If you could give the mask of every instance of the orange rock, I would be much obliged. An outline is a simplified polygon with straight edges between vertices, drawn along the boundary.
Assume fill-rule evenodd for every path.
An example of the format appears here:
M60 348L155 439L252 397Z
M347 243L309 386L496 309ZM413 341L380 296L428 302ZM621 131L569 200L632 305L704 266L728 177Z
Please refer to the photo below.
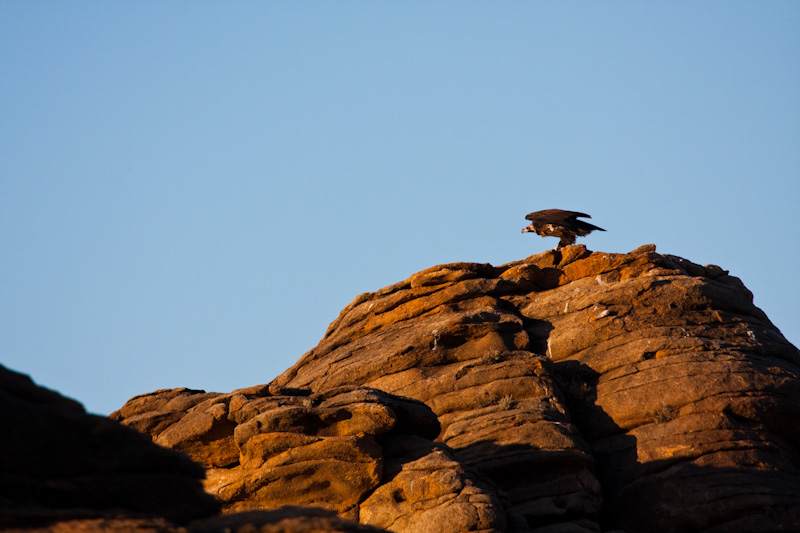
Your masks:
M185 452L208 467L205 488L222 502L226 512L292 505L320 506L344 517L397 531L597 531L620 528L629 531L764 531L800 529L800 354L757 307L741 281L715 265L701 266L681 258L658 254L651 244L625 254L597 253L578 245L550 251L505 265L462 263L435 266L379 291L359 295L334 319L321 342L272 383L217 395L182 388L135 397L111 417L150 435L156 442Z
M666 502L659 531L691 530L699 515L714 516L718 525L746 523L754 513L761 513L766 528L784 526L776 516L800 517L800 504L789 502L799 489L796 451L777 442L800 442L795 420L800 413L800 356L752 302L752 293L724 270L657 253L651 244L627 254L592 253L580 244L497 267L465 263L433 267L378 292L359 296L331 325L320 344L277 379L274 384L323 390L327 387L357 383L424 401L438 417L442 430L438 438L452 448L455 459L487 476L510 497L505 506L508 516L524 516L529 525L563 523L596 531L602 511L609 525L637 530L650 527L649 502L662 487L678 486L686 468L702 468L702 477ZM717 468L735 468L742 492L719 490L731 499L725 504L704 496L728 475ZM759 511L743 493L756 488L762 495ZM674 476L656 466L663 464L684 469Z

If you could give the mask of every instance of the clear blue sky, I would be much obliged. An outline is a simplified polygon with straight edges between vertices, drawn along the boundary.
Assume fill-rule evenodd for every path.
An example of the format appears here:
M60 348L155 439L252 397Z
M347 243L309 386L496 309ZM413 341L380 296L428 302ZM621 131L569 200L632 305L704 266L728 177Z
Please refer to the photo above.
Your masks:
M549 207L585 211L606 231L581 240L593 251L626 252L647 243L702 264L718 264L743 280L759 305L792 343L800 343L797 304L800 299L800 1L616 2L205 2L4 1L0 10L0 362L82 402L92 412L107 414L136 394L182 386L224 392L269 381L316 344L339 311L359 293L376 290L435 264L458 261L504 263L552 248L556 240L521 233L526 213Z

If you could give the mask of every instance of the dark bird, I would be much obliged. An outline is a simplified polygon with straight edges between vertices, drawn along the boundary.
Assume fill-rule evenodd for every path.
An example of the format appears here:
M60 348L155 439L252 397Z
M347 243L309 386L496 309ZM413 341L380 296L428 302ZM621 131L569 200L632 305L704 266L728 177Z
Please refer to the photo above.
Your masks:
M521 233L534 232L543 237L552 236L559 237L560 240L556 248L557 250L563 247L574 244L577 236L586 236L594 230L605 231L601 228L582 220L578 220L577 217L592 218L588 214L557 209L548 209L528 214L525 218L531 222Z

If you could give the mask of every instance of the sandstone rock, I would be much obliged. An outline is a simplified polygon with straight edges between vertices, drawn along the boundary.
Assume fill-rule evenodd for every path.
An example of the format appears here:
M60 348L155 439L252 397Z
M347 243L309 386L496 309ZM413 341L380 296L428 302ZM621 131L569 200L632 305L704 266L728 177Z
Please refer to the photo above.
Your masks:
M217 497L226 512L260 509L272 509L286 505L305 505L334 511L343 516L357 517L359 503L380 484L383 471L383 456L379 440L383 435L391 433L432 438L439 433L439 424L431 412L421 403L397 398L377 390L349 386L334 388L318 393L278 387L249 388L226 394L213 394L185 389L162 391L133 399L110 417L147 431L156 443L184 451L207 469L206 490ZM153 424L142 424L142 420L160 420ZM179 410L169 411L170 406L176 406Z
M393 459L387 460L385 472L387 478L360 506L359 520L363 523L379 526L398 533L457 533L469 531L504 531L506 527L506 517L494 487L471 472L456 460L445 446L433 444L425 439L412 440L406 438L387 443L387 455Z
M646 249L632 254L595 254L562 266L565 273L558 287L533 298L511 298L525 317L553 325L547 341L547 355L587 388L576 398L572 415L593 450L604 492L604 511L612 524L634 531L692 531L715 528L731 530L745 519L760 531L773 531L790 524L800 524L800 505L795 501L800 487L797 465L797 418L800 413L799 355L752 302L752 294L719 267L704 267Z
M382 290L357 297L330 326L321 342L271 385L308 388L316 392L356 383L423 401L436 413L442 428L437 439L450 446L454 459L488 477L507 497L507 517L524 516L529 529L595 531L619 526L631 531L733 530L740 526L763 532L800 526L800 487L797 419L800 414L800 355L752 302L752 295L739 280L717 266L701 266L677 257L657 254L652 244L625 254L591 253L581 244L502 266L463 263L433 267Z
M541 270L518 268L514 276L500 277L505 269L464 263L437 267L369 297L360 297L343 311L320 344L274 383L281 385L309 387L317 391L358 379L372 387L424 401L438 415L442 428L439 439L453 448L460 462L486 475L508 495L510 516L523 516L531 523L548 524L556 520L597 531L596 519L600 509L600 486L592 472L592 458L587 445L573 426L557 388L552 366L546 357L530 350L535 341L531 338L523 317L504 299L521 290L515 279L520 279L527 290L542 280L533 277ZM347 371L339 371L334 361L347 361ZM420 294L417 286L434 287Z
M205 489L219 500L226 514L178 526L172 519L100 516L86 531L118 531L121 522L135 531L365 531L372 526L401 531L667 532L800 531L800 354L752 303L752 295L739 280L720 268L658 253L652 244L625 254L592 253L579 244L504 265L458 263L433 267L386 288L356 297L330 326L321 342L271 383L222 394L180 388L137 396L110 417L147 435L159 445L186 453L206 469ZM86 520L69 516L57 526L82 528ZM81 412L80 407L66 402L58 409ZM122 461L110 453L107 462Z

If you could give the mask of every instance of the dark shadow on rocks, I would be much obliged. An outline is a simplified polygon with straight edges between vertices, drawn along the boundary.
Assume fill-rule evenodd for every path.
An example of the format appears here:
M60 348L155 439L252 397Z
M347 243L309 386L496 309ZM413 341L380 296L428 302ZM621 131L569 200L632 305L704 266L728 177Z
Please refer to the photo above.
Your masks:
M189 533L250 533L256 531L267 533L304 533L310 531L318 531L348 533L380 533L386 530L350 521L339 517L335 512L319 508L300 506L286 506L274 510L252 511L223 515L200 521L190 523L187 528Z
M698 463L715 460L712 452L707 457L680 453L668 460L652 460L644 463L639 460L636 438L622 430L596 403L597 373L587 366L576 361L564 361L553 364L558 383L574 424L589 446L594 462L594 472L602 487L603 503L598 519L602 531L623 530L629 533L740 532L800 531L800 465L787 457L792 455L790 442L757 444L746 436L753 423L748 420L741 429L739 450L734 444L727 444L720 451L728 453L726 466Z
M602 488L603 503L598 520L604 531L618 527L621 515L625 515L625 509L620 507L621 491L632 480L630 476L636 471L639 465L636 448L636 438L625 433L602 408L596 405L599 374L588 366L577 361L569 360L552 363L554 373L572 421L589 447L594 461L594 472ZM610 451L595 446L599 439L613 437L616 445Z
M515 442L500 443L496 440L480 440L452 450L460 461L491 481L500 491L510 524L517 524L508 530L523 531L545 528L568 531L601 532L604 483L599 477L596 466L600 467L604 480L613 479L613 473L602 470L605 465L602 461L597 466L589 443L591 437L599 431L622 432L602 410L595 405L597 376L589 367L576 362L554 363L545 358L542 379L552 378L553 404L529 404L514 415L515 401L509 404L509 421L520 425L520 438ZM544 321L526 320L525 327L531 338L531 352L537 343L546 344L551 325ZM561 405L568 412L566 416L555 405ZM635 448L635 441L630 437L630 445ZM504 438L515 438L508 434Z
M529 318L521 314L517 314L523 322L523 327L528 336L528 344L527 349L535 354L546 354L548 347L548 339L550 334L554 328L552 324L548 321Z
M587 365L573 360L567 360L551 363L555 378L568 409L573 423L579 428L584 439L589 443L597 438L624 432L596 403L597 399L597 386L599 374Z
M124 512L160 516L179 523L216 513L220 504L204 491L201 483L205 470L183 454L157 446L144 435L104 417L87 414L80 404L57 393L37 386L29 377L0 367L0 426L4 428L0 442L0 469L3 479L0 489L0 526L62 519L73 512L84 518L87 514L102 516Z
M591 456L576 449L546 450L530 445L501 445L488 441L481 441L453 451L456 456L498 487L510 524L517 524L511 531L528 531L540 528L551 528L555 531L568 531L594 533L601 531L598 520L601 502L601 494L593 472Z
M728 467L705 466L690 462L652 461L643 466L655 474L643 474L618 491L616 503L621 512L616 516L615 525L632 533L749 532L800 531L800 471L796 466L785 470L760 468L756 465L740 465Z

